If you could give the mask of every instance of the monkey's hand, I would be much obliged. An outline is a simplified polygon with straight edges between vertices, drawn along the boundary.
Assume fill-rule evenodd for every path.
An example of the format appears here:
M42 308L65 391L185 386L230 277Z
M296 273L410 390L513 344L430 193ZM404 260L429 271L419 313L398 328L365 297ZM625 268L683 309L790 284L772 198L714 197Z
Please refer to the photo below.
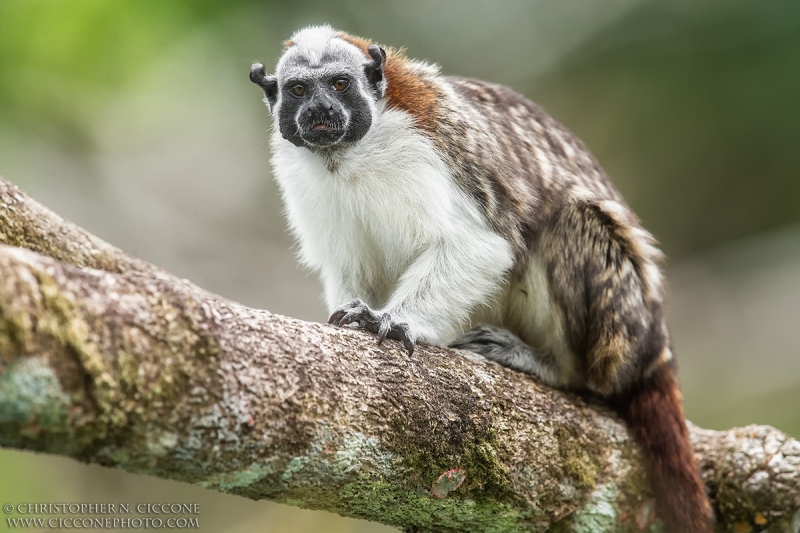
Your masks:
M338 326L344 326L358 322L358 328L369 331L378 335L378 343L380 346L387 337L402 342L409 355L413 354L415 342L415 338L412 334L407 323L394 321L388 313L378 313L358 298L339 307L331 316L328 323Z

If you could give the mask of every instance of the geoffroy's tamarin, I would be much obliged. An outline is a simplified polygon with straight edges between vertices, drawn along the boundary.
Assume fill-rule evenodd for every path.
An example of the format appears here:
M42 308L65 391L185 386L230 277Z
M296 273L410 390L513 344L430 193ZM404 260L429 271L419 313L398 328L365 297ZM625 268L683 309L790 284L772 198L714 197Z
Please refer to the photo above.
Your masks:
M258 63L251 68L250 79L262 87L274 121L272 165L303 262L320 274L333 325L353 325L402 342L410 354L417 342L468 349L514 369L533 374L554 387L589 391L602 397L622 415L645 448L660 515L672 533L706 533L712 531L712 513L688 438L665 316L660 251L584 145L534 103L505 87L472 79L443 76L436 67L326 26L304 28L291 36L272 76Z

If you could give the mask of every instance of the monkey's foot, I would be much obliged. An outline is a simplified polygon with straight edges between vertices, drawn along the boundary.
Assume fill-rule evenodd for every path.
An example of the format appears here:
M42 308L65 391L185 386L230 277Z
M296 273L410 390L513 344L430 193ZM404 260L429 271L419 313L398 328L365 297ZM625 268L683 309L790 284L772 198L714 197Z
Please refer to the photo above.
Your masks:
M448 347L472 351L482 355L488 359L504 364L509 354L519 351L523 348L530 351L519 338L507 330L493 326L485 325L480 325L468 331L451 343Z
M537 352L511 332L505 329L488 325L481 325L463 334L463 335L451 343L448 347L472 351L477 353L492 361L513 369L534 375L551 385L560 385L559 377L563 373L553 358Z
M357 323L359 328L374 333L378 335L378 344L381 345L386 338L398 340L402 342L409 355L413 355L415 340L411 333L407 323L394 321L388 313L378 313L358 298L348 303L339 307L331 316L328 323L338 326L344 326Z

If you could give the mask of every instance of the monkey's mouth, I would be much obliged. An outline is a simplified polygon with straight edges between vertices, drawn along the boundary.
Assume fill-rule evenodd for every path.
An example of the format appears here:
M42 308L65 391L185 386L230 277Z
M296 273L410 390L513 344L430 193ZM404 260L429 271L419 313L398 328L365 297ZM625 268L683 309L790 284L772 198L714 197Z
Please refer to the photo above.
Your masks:
M334 120L321 120L318 118L313 121L308 123L304 128L300 127L300 136L307 146L318 147L328 147L337 144L347 132L345 125L338 121Z

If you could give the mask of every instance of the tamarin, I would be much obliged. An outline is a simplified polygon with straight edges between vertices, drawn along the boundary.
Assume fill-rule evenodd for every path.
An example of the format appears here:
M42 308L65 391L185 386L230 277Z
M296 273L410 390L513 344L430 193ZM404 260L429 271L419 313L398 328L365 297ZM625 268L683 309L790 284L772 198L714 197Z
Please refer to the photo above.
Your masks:
M664 317L664 287L659 266L662 254L583 143L531 101L505 87L483 81L442 75L438 68L325 25L305 28L291 36L272 76L259 64L253 65L249 78L261 87L273 118L272 164L303 263L320 274L332 325L352 325L402 342L411 355L417 342L471 350L513 369L533 374L553 387L587 391L601 397L618 410L644 447L661 517L672 533L712 532L713 515L691 448L683 413L671 341Z

